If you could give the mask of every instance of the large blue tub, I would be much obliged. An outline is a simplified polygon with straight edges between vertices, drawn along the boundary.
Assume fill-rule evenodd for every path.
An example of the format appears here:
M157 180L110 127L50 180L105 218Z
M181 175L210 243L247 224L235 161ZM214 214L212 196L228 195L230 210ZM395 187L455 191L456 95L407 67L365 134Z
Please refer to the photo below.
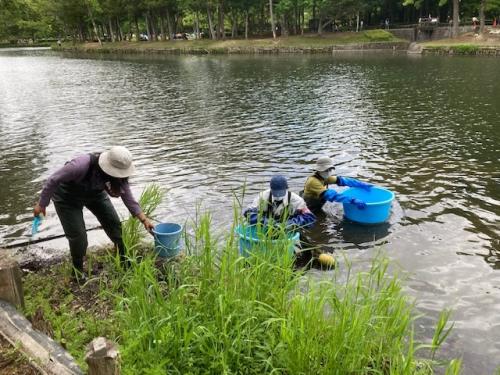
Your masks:
M267 239L261 235L259 239L258 227L254 225L248 226L238 226L235 231L239 238L239 253L247 258L252 252L265 252L269 244L276 245L286 247L289 254L293 255L295 251L295 246L299 243L300 237L300 232L291 232L287 234L287 238L273 240L271 239Z
M172 223L162 223L156 225L152 231L155 241L155 250L159 257L170 257L178 255L180 248L180 242L182 230L182 226L180 224Z
M367 207L363 209L359 209L356 205L349 203L343 203L344 215L348 220L363 224L375 224L382 223L388 220L391 210L392 202L394 198L394 193L389 190L375 186L368 190L360 188L350 188L344 191L343 194L366 202Z

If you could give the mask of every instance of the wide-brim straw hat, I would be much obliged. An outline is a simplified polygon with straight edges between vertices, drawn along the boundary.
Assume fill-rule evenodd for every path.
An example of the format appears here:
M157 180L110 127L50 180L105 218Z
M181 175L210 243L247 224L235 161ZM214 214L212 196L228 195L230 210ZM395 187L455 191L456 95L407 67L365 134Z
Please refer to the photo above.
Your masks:
M133 164L133 160L132 155L128 149L122 146L114 146L108 151L102 153L99 157L98 163L101 169L107 174L113 177L120 178L126 178L131 176L135 172L135 168Z
M316 164L313 169L316 171L321 172L325 171L331 168L335 168L333 161L330 157L326 156L322 156L317 159Z

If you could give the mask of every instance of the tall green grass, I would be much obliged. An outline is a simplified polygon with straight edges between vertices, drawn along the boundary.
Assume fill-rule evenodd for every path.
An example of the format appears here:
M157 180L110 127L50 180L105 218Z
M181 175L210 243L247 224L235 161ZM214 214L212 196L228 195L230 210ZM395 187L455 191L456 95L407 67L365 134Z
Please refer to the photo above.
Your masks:
M141 243L141 227L132 223L124 226L124 237L139 256L131 256L131 267L126 270L111 265L100 282L102 300L113 301L114 310L94 323L92 333L97 328L119 343L123 374L432 374L438 366L447 367L447 363L438 361L437 350L449 333L448 312L443 313L431 343L414 342L413 324L416 317L413 304L403 293L399 279L388 274L388 260L378 256L367 272L347 272L347 280L338 281L335 272L316 279L294 269L292 257L287 250L286 232L279 228L272 234L263 230L259 232L268 249L264 252L258 252L246 258L239 255L233 229L224 237L214 237L210 215L204 214L195 219L192 235L186 238L184 251L188 255L181 260L159 263L152 250ZM54 317L55 330L78 317L69 309L64 309L65 317L53 311L47 315ZM74 328L64 339L77 341L81 351L71 344L72 352L81 360L83 353L82 336ZM150 216L161 200L155 187L142 203L151 203ZM461 362L454 359L446 369L446 374L459 374ZM35 298L27 304L33 308L40 299ZM239 212L236 208L234 225L238 224ZM113 264L113 255L108 255L108 264ZM91 341L88 332L84 341Z
M187 258L173 269L170 265L163 269L154 268L154 257L146 257L141 263L135 264L119 301L117 317L123 334L120 338L125 374L202 374L261 374L266 373L289 374L429 374L439 364L434 358L434 352L442 342L448 316L444 315L432 344L426 345L414 343L413 336L414 306L402 292L399 279L387 275L388 260L381 258L375 259L369 271L350 276L346 282L337 282L335 278L315 280L293 269L293 260L286 250L286 241L268 242L268 251L245 258L239 257L234 238L230 236L221 244L211 236L210 216L204 215L199 221L192 240L187 242L188 252L197 255ZM418 358L418 350L432 347L433 355L429 359ZM459 373L460 363L455 360L447 371Z

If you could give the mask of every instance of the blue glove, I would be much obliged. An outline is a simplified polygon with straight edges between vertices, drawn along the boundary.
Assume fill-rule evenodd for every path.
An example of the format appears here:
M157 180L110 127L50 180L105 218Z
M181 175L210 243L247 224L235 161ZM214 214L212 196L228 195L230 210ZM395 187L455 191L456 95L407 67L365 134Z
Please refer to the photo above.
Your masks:
M370 190L373 185L368 183L363 182L356 179L347 177L337 176L337 185L342 186L354 187L358 187L366 190Z
M42 217L40 214L39 216L35 216L32 223L31 234L33 236L37 234L38 232L39 227L42 221Z
M349 203L356 205L358 209L362 210L366 208L367 204L363 201L355 198L352 198Z
M352 198L341 193L337 193L335 190L331 189L327 189L323 194L322 196L326 201L330 202L349 203L351 199Z
M316 221L316 217L313 213L309 212L305 213L303 213L295 216L287 220L286 225L287 229L291 229L294 227L301 227L299 228L307 227L311 226Z
M243 212L243 216L247 218L248 223L251 225L255 225L258 223L259 219L259 213L258 209L254 208L250 209L248 209ZM260 221L263 225L267 225L268 223L268 218L266 214L261 212L260 217Z
M323 194L323 197L326 201L331 202L335 201L337 196L339 195L335 190L331 189L327 189Z

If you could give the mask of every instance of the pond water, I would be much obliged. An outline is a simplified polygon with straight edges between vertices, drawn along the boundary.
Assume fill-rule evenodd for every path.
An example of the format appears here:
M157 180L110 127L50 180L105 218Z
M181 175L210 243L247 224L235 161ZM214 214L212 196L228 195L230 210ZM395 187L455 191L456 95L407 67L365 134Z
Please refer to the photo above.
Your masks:
M327 153L336 161L338 174L359 178L389 188L397 194L390 223L370 228L343 222L341 205L331 205L325 218L312 230L314 240L338 254L343 253L355 264L367 265L380 248L406 273L405 290L417 299L417 309L430 317L418 320L417 331L428 338L439 310L451 307L456 326L445 348L446 356L463 356L466 374L491 374L500 362L500 80L500 61L490 58L409 57L405 55L263 56L177 56L147 59L143 57L120 59L67 56L44 50L0 51L0 207L0 240L3 245L26 238L31 218L31 211L46 176L76 154L101 150L116 143L127 146L135 155L138 173L131 180L136 195L147 183L156 182L169 190L158 219L181 222L194 217L198 205L211 210L215 227L226 228L231 224L233 200L245 191L245 205L259 191L266 188L270 177L277 172L287 176L292 190L299 192L317 156ZM63 232L51 204L41 237ZM56 252L67 252L64 240L43 247L38 256ZM95 243L105 239L98 230L90 235ZM88 228L98 224L86 213ZM115 201L122 215L127 214L122 203Z

